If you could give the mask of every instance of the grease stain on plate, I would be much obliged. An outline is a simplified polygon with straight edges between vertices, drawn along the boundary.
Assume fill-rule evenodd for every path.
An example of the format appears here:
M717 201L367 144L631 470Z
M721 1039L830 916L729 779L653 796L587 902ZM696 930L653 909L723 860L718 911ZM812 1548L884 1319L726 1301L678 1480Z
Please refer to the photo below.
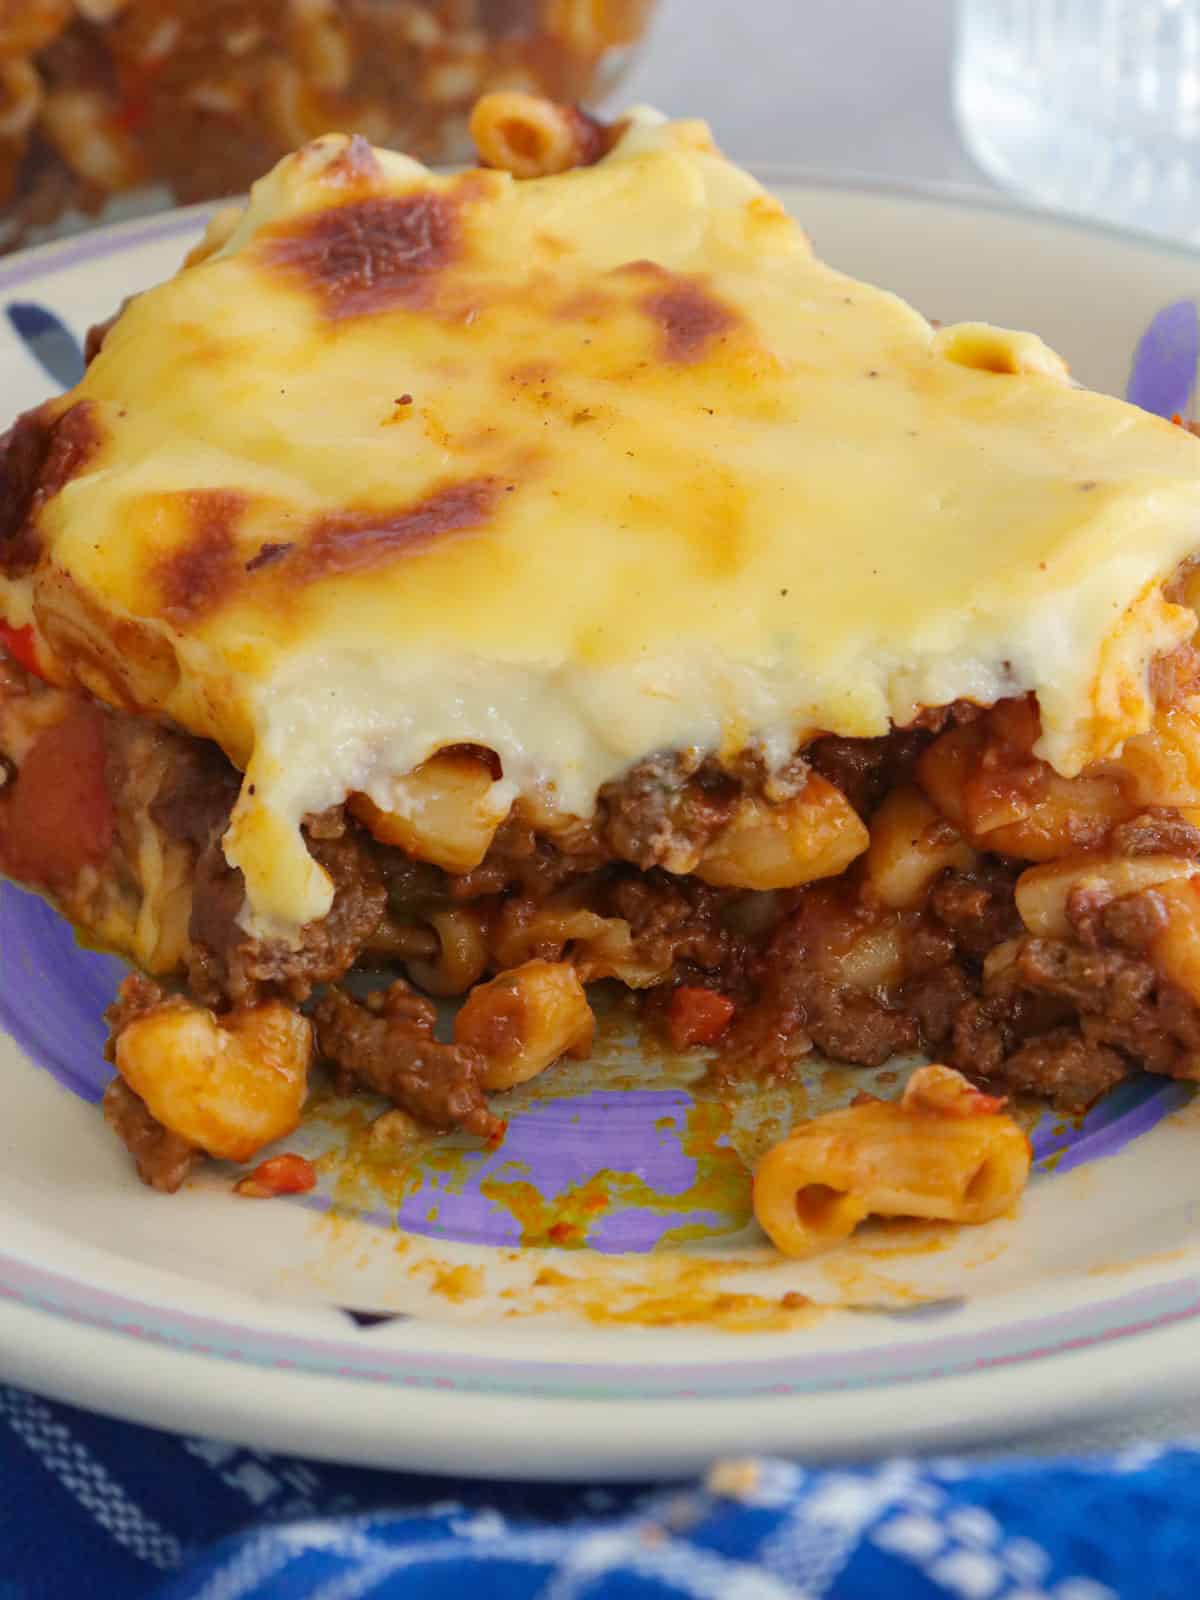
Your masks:
M460 1304L483 1297L486 1285L485 1274L481 1267L463 1263L455 1265L427 1258L416 1262L408 1269L410 1276L428 1276L431 1290L451 1303Z
M616 1293L610 1281L574 1278L550 1269L539 1276L537 1287L554 1291L533 1304L513 1308L510 1314L520 1316L550 1313L575 1315L594 1326L652 1328L701 1327L731 1333L773 1333L811 1326L832 1308L813 1304L805 1295L788 1290L775 1297L753 1292L723 1288L716 1280L725 1273L708 1275L705 1263L679 1259L677 1272L667 1282L623 1284Z

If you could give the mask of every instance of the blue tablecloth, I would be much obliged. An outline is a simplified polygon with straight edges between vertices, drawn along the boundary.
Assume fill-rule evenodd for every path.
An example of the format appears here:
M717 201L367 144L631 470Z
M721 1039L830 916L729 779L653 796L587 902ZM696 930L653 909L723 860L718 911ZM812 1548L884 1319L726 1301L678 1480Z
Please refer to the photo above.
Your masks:
M478 1484L320 1465L210 1441L175 1437L102 1418L0 1386L0 1600L95 1595L114 1600L356 1600L360 1597L488 1596L488 1600L785 1600L905 1600L948 1596L958 1600L1185 1600L1200 1594L1200 1445L1143 1446L1090 1460L891 1461L859 1468L814 1469L779 1461L717 1462L702 1483L612 1488Z

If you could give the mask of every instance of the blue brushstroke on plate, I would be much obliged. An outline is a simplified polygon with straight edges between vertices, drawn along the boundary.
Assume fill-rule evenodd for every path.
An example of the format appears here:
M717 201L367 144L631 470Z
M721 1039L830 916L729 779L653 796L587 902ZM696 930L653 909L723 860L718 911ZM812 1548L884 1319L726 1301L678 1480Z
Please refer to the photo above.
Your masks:
M82 377L85 366L83 352L75 336L55 313L36 302L10 302L5 309L10 325L50 378L63 389L70 388Z
M1200 351L1200 316L1193 300L1181 300L1165 307L1152 320L1135 349L1126 395L1127 400L1166 419L1178 414L1188 418L1192 413Z

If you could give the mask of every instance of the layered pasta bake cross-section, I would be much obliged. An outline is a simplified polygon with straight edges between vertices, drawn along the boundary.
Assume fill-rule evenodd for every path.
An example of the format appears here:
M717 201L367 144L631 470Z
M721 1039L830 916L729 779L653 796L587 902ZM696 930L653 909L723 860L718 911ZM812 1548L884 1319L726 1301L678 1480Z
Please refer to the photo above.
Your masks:
M1035 336L977 324L937 327L897 297L824 266L780 204L715 149L705 126L637 110L613 124L518 93L485 98L473 116L481 166L452 176L333 134L290 155L210 227L175 277L130 299L93 337L78 387L17 419L0 443L0 867L134 967L110 1010L113 1078L104 1112L149 1185L173 1191L206 1156L245 1164L298 1127L316 1062L431 1128L501 1139L505 1092L591 1047L596 984L636 994L643 1027L679 1050L708 1047L718 1076L770 1080L802 1072L806 1053L868 1067L922 1051L928 1061L894 1103L870 1098L802 1125L759 1168L755 1209L776 1244L799 1255L845 1236L869 1213L981 1222L1011 1206L1028 1175L1029 1145L1005 1107L1019 1093L1077 1113L1136 1071L1200 1077L1200 577L1200 444L1190 431L1073 385L1062 361ZM305 1189L307 1163L284 1152L265 1162L244 1193ZM434 1025L445 998L461 999L450 1036Z

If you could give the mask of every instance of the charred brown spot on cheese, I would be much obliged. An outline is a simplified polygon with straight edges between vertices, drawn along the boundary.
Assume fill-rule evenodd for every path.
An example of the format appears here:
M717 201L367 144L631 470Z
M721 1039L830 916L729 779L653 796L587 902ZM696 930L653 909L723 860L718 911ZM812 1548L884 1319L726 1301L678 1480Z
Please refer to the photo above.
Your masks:
M184 626L224 602L239 578L236 527L246 508L246 496L237 490L189 490L185 496L187 520L190 526L188 539L156 565L163 617L172 622Z
M41 508L74 477L81 474L99 449L103 436L91 400L80 400L54 420L46 405L27 412L0 439L0 570L9 576L21 576L33 569L39 557L40 545L36 524Z
M245 563L244 569L247 574L253 573L277 561L290 552L293 546L290 542L268 542L261 546L258 552Z
M395 511L375 510L346 511L325 516L312 529L307 542L273 565L287 585L301 586L327 578L356 573L388 563L401 556L417 554L439 540L479 528L488 520L509 485L495 476L445 485L414 505Z
M716 296L699 280L680 276L645 295L641 302L642 308L661 329L663 354L668 361L677 364L691 364L703 358L711 342L731 332L739 323L739 315Z
M29 571L36 563L39 546L30 522L31 503L48 446L48 427L43 407L23 414L0 438L0 568L6 575L17 576Z
M446 484L414 504L397 509L363 509L328 513L310 525L304 536L293 541L267 542L246 560L238 550L237 525L246 507L246 497L237 491L217 490L193 491L186 496L190 529L189 539L158 563L155 571L162 617L178 626L188 626L233 600L252 586L266 581L285 591L382 566L399 557L418 554L436 542L484 526L511 483L493 476Z
M38 495L42 502L56 495L71 479L82 474L97 452L102 441L102 433L93 400L83 398L67 409L52 427L48 450L37 488Z
M273 232L264 248L268 263L316 297L324 314L334 321L369 315L399 307L426 307L441 273L455 261L462 251L461 194L423 190L397 197L378 196L319 211Z

